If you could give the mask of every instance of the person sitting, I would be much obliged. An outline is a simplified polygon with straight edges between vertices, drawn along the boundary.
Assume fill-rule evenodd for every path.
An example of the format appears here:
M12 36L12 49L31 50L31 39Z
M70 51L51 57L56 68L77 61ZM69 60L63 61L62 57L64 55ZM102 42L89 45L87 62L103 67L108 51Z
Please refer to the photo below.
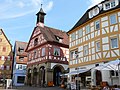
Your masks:
M114 86L113 90L120 90L120 87L119 89L117 85L114 85Z

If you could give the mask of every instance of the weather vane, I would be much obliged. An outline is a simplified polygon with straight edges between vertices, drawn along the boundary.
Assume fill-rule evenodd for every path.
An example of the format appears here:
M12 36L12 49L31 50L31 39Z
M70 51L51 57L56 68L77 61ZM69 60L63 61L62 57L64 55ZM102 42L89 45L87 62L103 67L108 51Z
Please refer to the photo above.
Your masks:
M41 3L41 9L42 7L43 3L42 5Z

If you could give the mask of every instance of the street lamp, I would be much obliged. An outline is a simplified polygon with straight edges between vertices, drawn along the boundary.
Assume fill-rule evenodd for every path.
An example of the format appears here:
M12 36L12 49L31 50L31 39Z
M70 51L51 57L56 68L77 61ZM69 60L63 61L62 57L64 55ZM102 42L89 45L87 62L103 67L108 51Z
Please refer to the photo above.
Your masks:
M79 75L78 71L79 73L79 68L77 66L77 88L75 89L80 90L80 86L79 79ZM77 65L79 63L78 58L78 54L76 54Z

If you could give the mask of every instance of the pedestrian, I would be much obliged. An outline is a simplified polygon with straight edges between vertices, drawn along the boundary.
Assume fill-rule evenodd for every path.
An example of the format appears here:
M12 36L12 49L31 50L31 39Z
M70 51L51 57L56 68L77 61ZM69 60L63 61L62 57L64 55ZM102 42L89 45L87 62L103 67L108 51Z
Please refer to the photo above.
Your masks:
M103 87L103 90L110 90L109 85L107 83L106 86Z
M76 90L76 86L75 79L72 79L71 86L71 90Z

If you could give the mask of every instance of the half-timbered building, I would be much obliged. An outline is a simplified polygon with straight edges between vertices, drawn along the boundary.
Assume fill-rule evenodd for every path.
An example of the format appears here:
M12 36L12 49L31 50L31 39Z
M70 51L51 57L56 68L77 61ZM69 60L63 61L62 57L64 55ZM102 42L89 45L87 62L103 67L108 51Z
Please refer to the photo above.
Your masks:
M6 36L2 29L0 29L0 84L5 84L6 81L11 80L12 74L12 60L13 62L12 57L13 53L12 52L12 46L10 42Z
M68 37L67 33L61 30L60 30L46 26L44 24L44 16L47 14L43 11L42 7L39 12L35 15L37 15L37 20L36 27L35 27L31 36L26 50L28 53L27 73L27 75L26 80L27 84L37 86L43 86L44 84L48 84L48 86L57 85L59 85L61 81L60 78L60 74L64 73L68 71L68 66L69 52L69 48Z
M86 11L86 12L74 26L71 30L68 31L69 37L69 42L70 58L69 62L70 72L75 71L76 68L88 69L92 69L91 72L86 74L85 73L81 73L80 75L81 79L81 85L85 85L89 83L92 85L100 85L100 82L104 81L109 83L110 84L118 84L118 72L110 71L103 71L93 70L92 68L97 67L95 66L101 65L109 61L115 60L118 58L120 58L120 0L105 0L91 8ZM76 55L77 53L77 57L76 59Z

